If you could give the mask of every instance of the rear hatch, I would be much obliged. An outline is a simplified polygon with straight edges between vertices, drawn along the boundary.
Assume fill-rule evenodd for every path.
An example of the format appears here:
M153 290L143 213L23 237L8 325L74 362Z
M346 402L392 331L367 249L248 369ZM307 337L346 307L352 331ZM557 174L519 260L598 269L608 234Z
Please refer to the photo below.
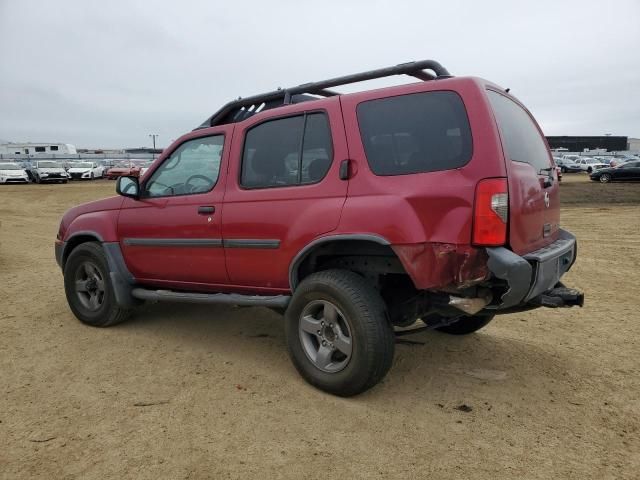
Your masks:
M488 96L499 128L508 176L509 202L509 221L508 244L514 252L521 255L541 248L558 239L560 218L559 185L556 171L552 162L552 157L543 134L531 114L519 103L511 97L501 92L489 89Z

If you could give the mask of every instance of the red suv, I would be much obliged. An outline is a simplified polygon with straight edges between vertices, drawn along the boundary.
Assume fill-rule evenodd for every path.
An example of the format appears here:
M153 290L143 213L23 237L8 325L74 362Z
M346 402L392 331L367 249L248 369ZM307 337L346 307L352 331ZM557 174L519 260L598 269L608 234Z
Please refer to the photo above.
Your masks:
M104 327L123 321L134 307L148 300L264 306L284 313L287 342L292 362L307 381L325 391L344 396L357 394L379 383L391 366L396 335L428 328L455 335L472 333L488 324L494 316L537 308L582 305L583 293L565 287L559 280L576 260L576 239L561 227L557 171L542 133L529 111L503 88L479 78L454 78L438 62L426 60L278 90L228 103L194 131L181 137L157 159L143 178L121 177L116 185L118 196L74 207L63 216L55 245L56 258L63 271L67 299L73 313L85 324ZM411 75L420 82L351 94L339 94L332 87L393 75Z

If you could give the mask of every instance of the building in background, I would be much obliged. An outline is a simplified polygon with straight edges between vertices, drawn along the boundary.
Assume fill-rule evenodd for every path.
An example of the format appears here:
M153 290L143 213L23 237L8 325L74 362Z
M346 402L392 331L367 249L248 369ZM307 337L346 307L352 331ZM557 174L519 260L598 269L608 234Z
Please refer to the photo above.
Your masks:
M629 138L628 141L628 150L634 152L640 152L640 139L638 138Z
M59 143L9 143L0 143L0 154L17 155L57 154L76 154L77 152L75 146L71 144Z
M593 150L620 151L632 150L628 144L628 137L624 136L618 136L607 135L603 136L546 136L550 149L557 149L561 148L571 152L582 152L586 150Z

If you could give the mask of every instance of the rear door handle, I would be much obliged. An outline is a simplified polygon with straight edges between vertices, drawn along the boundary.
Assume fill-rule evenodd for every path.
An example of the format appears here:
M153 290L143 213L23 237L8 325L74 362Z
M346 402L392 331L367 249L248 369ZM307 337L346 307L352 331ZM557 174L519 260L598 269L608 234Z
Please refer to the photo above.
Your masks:
M213 214L215 211L215 207L213 206L202 206L198 207L198 213L201 214L205 215L208 214Z

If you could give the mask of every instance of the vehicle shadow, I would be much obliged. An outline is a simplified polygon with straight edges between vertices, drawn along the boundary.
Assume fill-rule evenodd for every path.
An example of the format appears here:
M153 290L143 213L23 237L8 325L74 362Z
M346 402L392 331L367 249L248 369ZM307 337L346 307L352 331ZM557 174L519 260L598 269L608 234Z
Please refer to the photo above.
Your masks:
M403 398L420 398L430 403L454 401L463 403L468 396L481 394L491 397L511 396L519 391L523 398L536 394L548 387L550 378L559 392L566 389L562 382L577 373L570 371L576 366L552 347L548 348L513 337L510 324L518 325L518 333L530 328L535 334L535 327L519 320L518 315L501 316L482 331L466 336L453 336L431 331L405 336L396 345L396 353L392 369L381 384L356 398L375 404L386 405L390 397L403 403L409 402ZM297 374L288 358L283 325L283 317L265 308L251 308L162 303L145 306L128 322L115 328L141 334L153 341L167 341L185 351L196 352L214 352L228 362L247 369L247 374L257 374L263 377L273 377L299 386L300 395L327 395L307 385Z

